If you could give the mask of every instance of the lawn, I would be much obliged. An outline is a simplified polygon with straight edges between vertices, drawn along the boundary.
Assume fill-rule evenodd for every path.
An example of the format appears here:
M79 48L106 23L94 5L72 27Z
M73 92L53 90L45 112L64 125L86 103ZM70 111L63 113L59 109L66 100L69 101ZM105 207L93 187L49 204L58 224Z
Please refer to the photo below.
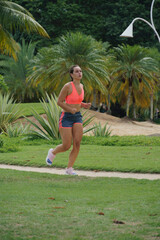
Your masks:
M36 240L40 239L45 240L131 240L156 240L160 239L160 195L159 180L154 181L112 178L92 178L73 176L60 176L47 174L26 172L21 172L13 170L0 170L0 240ZM106 138L83 137L80 152L75 164L75 169L98 170L132 172L141 172L160 173L160 141L159 137L131 136L122 137L114 136ZM48 149L61 143L61 140L56 140L52 143L45 140L23 140L23 137L15 138L9 138L3 135L1 137L4 143L0 148L0 163L6 164L43 167L47 167L45 161ZM68 162L69 151L56 155L53 166L65 168ZM26 117L32 115L30 105L23 105ZM33 106L39 113L43 113L39 103Z
M11 170L0 170L0 228L0 239L7 240L26 240L30 239L62 240L127 240L156 240L160 239L160 194L159 181L138 180L111 178L92 178L72 176L60 176L38 173L22 172Z
M23 103L19 104L20 109L22 113L22 116L30 116L34 115L32 113L32 111L33 113L32 108L36 110L39 114L43 114L44 112L43 107L42 109L42 104L38 102L36 103Z
M160 147L158 146L107 146L85 145L81 145L80 153L76 161L74 166L76 169L95 170L115 171L132 172L141 172L160 173ZM19 151L15 152L0 153L0 163L16 165L34 166L41 167L46 167L45 159L49 148L57 146L55 145L48 144L44 144L38 145L23 145L19 146ZM64 168L67 166L70 150L66 152L58 154L57 155L54 161L53 167L60 167Z

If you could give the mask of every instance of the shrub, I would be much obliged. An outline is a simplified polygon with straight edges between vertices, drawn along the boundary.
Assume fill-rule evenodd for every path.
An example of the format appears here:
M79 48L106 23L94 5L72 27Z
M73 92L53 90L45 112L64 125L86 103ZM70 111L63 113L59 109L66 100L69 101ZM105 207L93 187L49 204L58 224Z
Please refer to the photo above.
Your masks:
M106 137L110 136L111 132L110 127L107 128L108 123L105 124L103 128L100 122L98 123L100 124L95 123L94 126L93 132L92 130L94 136L97 137Z
M48 140L51 141L54 139L60 139L59 124L59 118L62 110L57 104L57 97L52 95L49 97L46 93L47 103L43 98L41 102L45 115L46 115L46 119L42 116L40 116L33 108L33 117L37 120L38 124L28 118L25 117L27 120L36 130L33 129L27 134L28 138L43 138ZM93 116L90 117L87 113L87 111L86 111L82 113L83 121L83 126L87 126L93 119ZM91 129L84 130L84 134L85 133L93 129L93 127L89 128Z
M57 104L57 98L52 95L49 98L48 94L46 94L47 100L47 102L43 99L40 101L44 110L47 119L46 119L42 116L40 116L32 107L33 113L33 117L37 120L38 124L28 118L25 117L26 119L36 130L33 129L26 135L30 138L43 138L49 140L55 139L59 139L60 138L60 134L58 129L60 113L61 113L61 109Z
M19 150L19 146L15 145L16 144L12 144L10 145L5 145L1 148L0 149L0 153L14 152L20 151Z
M21 123L16 123L14 124L9 124L7 128L6 129L6 135L8 135L10 137L16 137L24 135L28 133L30 128L30 125L23 126L23 124Z
M6 132L7 126L11 123L18 119L21 115L21 111L19 107L19 104L16 104L12 97L9 96L9 94L3 95L1 92L0 94L0 132Z
M4 147L3 146L3 140L0 136L0 148Z

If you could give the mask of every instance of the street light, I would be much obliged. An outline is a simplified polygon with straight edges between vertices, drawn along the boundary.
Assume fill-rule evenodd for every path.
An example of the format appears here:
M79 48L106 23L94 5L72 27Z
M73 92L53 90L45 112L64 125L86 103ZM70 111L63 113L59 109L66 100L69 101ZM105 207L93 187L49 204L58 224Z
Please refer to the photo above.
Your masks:
M149 22L146 20L142 18L136 17L138 18L133 19L133 20L130 24L120 36L121 37L133 37L133 25L135 21L140 20L144 22L150 26L156 35L158 39L158 40L160 44L160 37L154 25L153 18L153 7L155 0L153 0L151 5L150 14L150 21L152 22ZM153 96L151 93L151 110L150 117L152 121L153 119Z
M155 0L153 0L151 6L150 13L150 17L151 23L144 19L139 17L135 18L125 30L120 36L121 37L133 37L133 25L135 21L140 20L146 23L147 24L152 28L156 35L158 39L158 40L160 44L160 37L154 25L153 18L153 7Z

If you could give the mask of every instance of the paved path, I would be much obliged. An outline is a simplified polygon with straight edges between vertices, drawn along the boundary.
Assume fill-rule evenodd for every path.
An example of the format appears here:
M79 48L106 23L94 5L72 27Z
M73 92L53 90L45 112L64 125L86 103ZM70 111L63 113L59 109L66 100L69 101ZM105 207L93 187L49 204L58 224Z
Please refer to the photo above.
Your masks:
M76 170L76 172L78 175L78 176L97 177L107 177L126 178L140 179L155 180L160 180L160 174L156 174L144 173L145 174L139 173L133 173L115 172L111 172L97 171L99 172L94 171L90 171ZM43 173L56 174L61 175L65 175L65 169L53 168L45 167L47 168L33 167L28 167L22 166L8 165L0 164L0 168L3 169L9 169L23 171L36 172Z

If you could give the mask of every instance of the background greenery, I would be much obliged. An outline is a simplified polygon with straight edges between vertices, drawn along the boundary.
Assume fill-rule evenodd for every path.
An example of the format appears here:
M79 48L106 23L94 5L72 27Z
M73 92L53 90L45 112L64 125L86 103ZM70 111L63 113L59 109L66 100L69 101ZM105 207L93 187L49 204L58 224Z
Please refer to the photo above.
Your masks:
M85 91L85 101L92 102L92 107L97 110L101 110L101 105L103 102L108 113L112 114L113 105L119 104L120 108L120 112L113 111L115 115L123 116L125 108L126 116L136 119L149 119L153 120L159 106L159 77L160 55L158 49L159 45L157 40L147 41L143 44L140 37L147 36L148 32L152 30L146 27L143 21L139 23L137 30L139 34L138 38L130 39L121 39L119 32L124 25L128 25L129 17L135 18L137 13L141 17L148 19L147 14L150 10L150 3L134 1L116 1L112 3L103 1L73 1L61 0L52 2L48 1L17 1L20 6L14 3L1 0L0 20L1 28L0 36L3 41L1 41L1 54L10 54L13 58L4 56L0 56L0 72L3 76L0 86L0 91L4 94L6 90L5 83L9 93L13 96L15 100L20 102L39 101L39 98L44 97L45 91L49 94L54 93L58 96L60 89L69 79L68 69L72 64L77 64L82 67L83 75L82 81ZM156 2L153 15L158 16L157 9L158 5ZM158 27L159 22L155 18L155 26ZM145 10L142 15L141 10L145 4ZM38 21L37 23L33 18L31 12ZM155 38L152 31L151 37ZM42 39L42 36L47 37ZM159 117L157 113L156 118Z
M132 20L137 17L140 17L150 21L150 12L151 0L144 0L140 1L136 0L131 1L129 0L117 0L113 1L99 0L60 0L48 1L50 0L16 0L16 2L24 7L32 13L33 15L47 31L51 38L51 40L43 39L39 45L39 46L50 45L51 43L56 43L57 38L69 31L80 31L87 35L93 36L96 40L100 40L104 42L108 41L112 46L116 46L122 43L126 43L131 45L136 44L153 47L154 46L159 47L158 41L151 28L144 23L139 21L134 24L134 39L120 38L120 34L124 31ZM160 2L155 0L153 15L155 27L160 30L160 25L159 21L160 17ZM28 37L26 38L34 40L41 39L37 36ZM16 34L18 39L24 35Z

